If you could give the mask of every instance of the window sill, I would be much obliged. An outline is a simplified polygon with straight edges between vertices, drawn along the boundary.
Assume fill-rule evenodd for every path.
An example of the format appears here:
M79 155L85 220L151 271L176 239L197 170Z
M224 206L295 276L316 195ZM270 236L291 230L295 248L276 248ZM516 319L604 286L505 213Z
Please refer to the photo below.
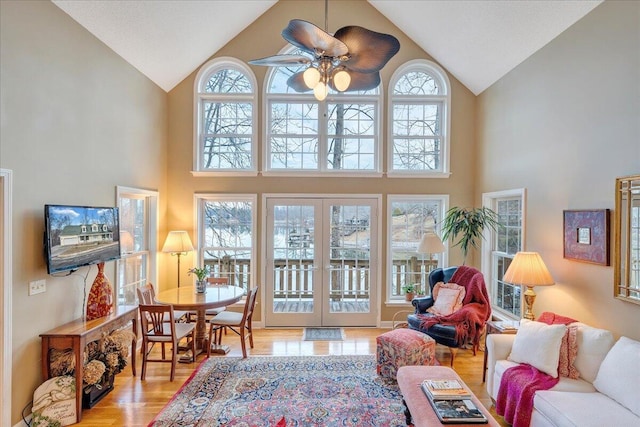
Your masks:
M445 179L451 176L451 172L408 172L392 171L386 173L388 178L427 178L440 179L444 178Z
M191 171L192 176L197 177L253 177L258 175L258 171Z

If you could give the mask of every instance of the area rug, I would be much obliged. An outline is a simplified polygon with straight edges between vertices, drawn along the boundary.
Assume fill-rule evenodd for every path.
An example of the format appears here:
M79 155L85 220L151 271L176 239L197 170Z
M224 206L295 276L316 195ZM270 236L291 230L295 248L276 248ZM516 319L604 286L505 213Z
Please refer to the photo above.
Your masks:
M344 331L340 328L328 328L304 328L303 340L308 341L322 341L326 340L333 341L339 341L344 339Z
M223 357L206 359L149 425L154 427L179 426L232 426L255 427L276 426L284 418L287 426L361 426L372 426L389 427L406 426L401 394L395 381L382 378L376 375L374 355L360 356L301 356L291 357L255 356L247 358Z

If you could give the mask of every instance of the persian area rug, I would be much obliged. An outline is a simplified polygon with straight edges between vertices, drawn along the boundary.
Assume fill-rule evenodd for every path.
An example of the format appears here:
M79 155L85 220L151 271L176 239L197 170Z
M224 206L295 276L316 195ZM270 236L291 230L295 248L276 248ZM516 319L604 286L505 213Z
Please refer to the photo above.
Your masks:
M303 340L308 341L322 341L326 340L333 341L339 341L344 339L344 331L340 328L328 328L304 328Z
M205 360L148 427L185 426L228 426L259 427L276 426L284 418L287 426L357 426L361 427L370 426L391 427L406 426L401 394L395 381L382 378L376 374L374 355L358 356L301 356L291 357L255 356L245 359L233 357L218 357Z

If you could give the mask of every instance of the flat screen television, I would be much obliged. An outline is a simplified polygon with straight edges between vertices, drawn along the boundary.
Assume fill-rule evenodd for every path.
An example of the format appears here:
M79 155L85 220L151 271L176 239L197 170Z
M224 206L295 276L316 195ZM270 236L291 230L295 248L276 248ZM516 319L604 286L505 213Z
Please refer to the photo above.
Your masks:
M49 274L77 269L81 267L113 260L120 258L119 220L118 207L102 207L46 204L44 209L45 223L44 241L47 270Z

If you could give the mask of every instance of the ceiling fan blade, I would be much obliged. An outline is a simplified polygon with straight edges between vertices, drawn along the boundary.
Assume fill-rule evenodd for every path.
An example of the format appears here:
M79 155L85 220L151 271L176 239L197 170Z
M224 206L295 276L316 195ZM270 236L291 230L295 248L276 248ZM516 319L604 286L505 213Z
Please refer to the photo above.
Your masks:
M301 55L275 55L267 57L248 61L248 63L253 65L268 66L280 66L301 65L308 64L312 61L308 57Z
M293 45L316 56L317 54L334 57L345 55L349 52L347 45L310 22L302 20L295 19L290 21L288 25L282 32L283 38Z
M307 92L311 90L304 82L303 75L304 71L291 75L287 81L287 85L297 92L301 93L303 92Z
M346 92L358 91L362 91L371 89L376 88L381 82L380 72L363 73L351 70L348 70L351 80ZM333 80L329 80L329 85L332 89L337 90L333 83Z
M381 70L386 64L400 49L400 43L394 36L373 31L357 26L348 26L340 29L335 33L335 37L343 42L349 49L350 59L344 63L349 68L356 71L367 73Z

